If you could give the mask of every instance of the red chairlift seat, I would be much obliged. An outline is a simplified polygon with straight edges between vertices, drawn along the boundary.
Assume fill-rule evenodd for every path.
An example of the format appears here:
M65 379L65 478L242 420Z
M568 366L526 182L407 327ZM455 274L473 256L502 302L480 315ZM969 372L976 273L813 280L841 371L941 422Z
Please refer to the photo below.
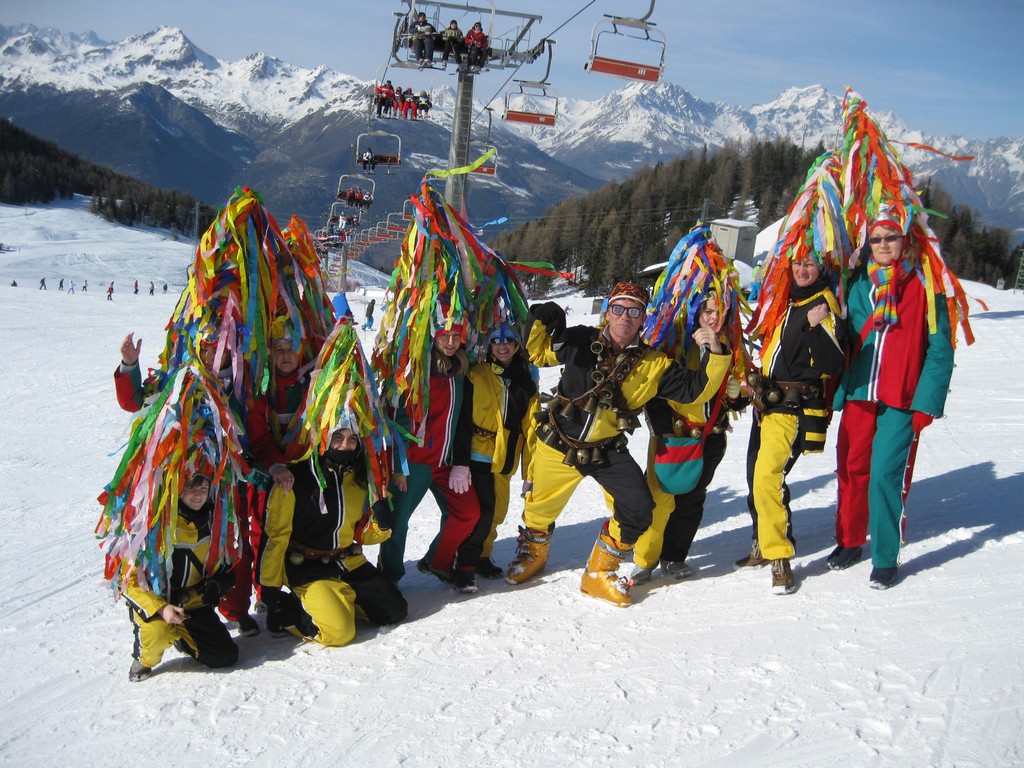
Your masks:
M494 150L493 153L487 161L470 171L475 174L491 176L496 177L498 161L497 151L494 146L480 141L470 141L471 148L474 145L482 149L484 153Z
M657 65L649 65L623 60L619 60L601 56L594 56L588 63L586 68L593 73L635 80L650 82L659 82L664 68Z
M547 69L543 78L539 80L515 80L519 92L510 91L506 93L502 118L507 121L552 127L556 124L559 97L547 81L551 69L553 40L544 39L548 54Z
M355 147L354 160L357 166L362 165L362 155L368 151L372 153L376 164L389 168L393 166L400 166L402 153L401 138L398 134L392 134L385 131L371 130L358 136ZM379 142L383 142L387 151L383 152L374 152L370 145Z
M515 110L509 109L504 113L503 117L506 121L548 126L554 126L557 117L553 114Z
M663 74L666 42L664 33L656 28L654 23L647 21L654 9L655 0L651 0L650 6L646 14L639 18L609 16L595 23L592 33L592 43L591 54L584 68L592 73L646 82L658 82ZM646 64L606 55L607 51L599 54L600 40L603 35L608 35L609 39L622 38L640 42L645 51L649 50L648 42L658 46L660 54L658 64ZM636 32L630 35L630 29Z

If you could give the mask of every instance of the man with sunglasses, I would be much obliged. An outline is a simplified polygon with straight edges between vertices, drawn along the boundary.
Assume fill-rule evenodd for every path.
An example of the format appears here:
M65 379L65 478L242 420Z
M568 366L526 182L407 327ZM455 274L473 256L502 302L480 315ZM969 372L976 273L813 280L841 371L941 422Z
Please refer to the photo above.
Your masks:
M873 589L887 589L895 583L902 535L904 503L912 474L911 450L921 431L943 412L954 363L951 325L946 302L936 295L934 302L935 328L929 329L929 287L924 280L910 212L898 204L883 204L868 231L869 257L864 268L855 273L848 286L848 332L853 344L850 366L836 397L836 408L843 408L838 440L838 471L839 489L836 522L837 546L826 562L831 570L844 570L860 560L870 526L873 567L868 581Z
M628 579L618 577L616 571L623 558L651 522L654 503L641 468L628 452L627 435L640 425L637 416L645 403L657 396L684 404L716 394L732 361L713 332L702 328L693 337L703 349L698 369L690 370L640 340L649 296L646 288L624 281L612 287L601 327L580 326L566 327L565 310L554 301L531 306L532 324L526 349L536 366L563 366L554 395L537 414L536 446L530 465L531 490L527 494L516 557L505 576L510 584L521 584L543 570L555 521L584 477L593 477L613 500L613 516L605 522L583 573L581 592L624 608L631 604Z

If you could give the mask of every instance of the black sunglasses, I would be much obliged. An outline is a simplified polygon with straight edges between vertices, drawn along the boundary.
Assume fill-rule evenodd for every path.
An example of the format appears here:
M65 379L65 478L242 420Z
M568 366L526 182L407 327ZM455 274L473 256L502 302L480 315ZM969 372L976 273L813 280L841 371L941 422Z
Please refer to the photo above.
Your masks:
M902 235L890 234L883 236L874 236L868 238L868 243L872 245L877 245L883 242L888 243L893 243L899 240L902 240Z
M626 313L631 318L635 319L640 317L644 314L644 310L642 308L633 306L628 307L620 304L621 305L609 305L609 310L616 316L620 316Z

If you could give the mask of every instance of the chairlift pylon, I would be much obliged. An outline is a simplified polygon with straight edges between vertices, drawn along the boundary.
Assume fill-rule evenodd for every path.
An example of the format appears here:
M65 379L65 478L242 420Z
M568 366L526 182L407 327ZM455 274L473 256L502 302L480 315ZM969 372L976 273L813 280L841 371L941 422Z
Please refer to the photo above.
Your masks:
M652 0L648 12L641 18L622 17L606 15L604 19L595 23L592 34L592 46L590 56L585 66L586 70L596 74L646 82L659 82L663 71L666 46L666 38L663 32L655 28L655 23L647 21L653 11L656 0ZM634 40L649 41L659 48L658 64L645 64L604 55L600 40L605 35L624 37ZM637 34L630 34L634 29Z

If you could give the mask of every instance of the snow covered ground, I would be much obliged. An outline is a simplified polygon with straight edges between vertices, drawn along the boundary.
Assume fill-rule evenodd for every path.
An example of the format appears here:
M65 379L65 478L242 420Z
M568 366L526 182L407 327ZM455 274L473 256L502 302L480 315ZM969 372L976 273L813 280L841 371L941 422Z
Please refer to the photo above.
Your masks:
M231 671L208 671L171 649L150 681L129 684L131 633L125 609L101 582L102 557L92 533L101 508L94 500L115 469L130 419L116 407L111 380L121 338L131 329L143 337L143 364L153 364L193 248L154 234L107 224L85 213L80 202L39 208L0 207L0 243L18 250L0 253L0 506L6 527L0 550L0 669L0 763L18 766L73 765L232 766L254 765L475 766L1008 766L1024 764L1024 441L1024 297L974 284L967 286L990 310L972 304L977 344L959 349L946 418L924 432L908 512L908 540L897 586L884 592L868 589L868 561L834 574L823 563L833 544L834 452L801 458L792 475L799 589L793 596L772 596L767 571L734 573L731 563L750 548L743 465L749 414L736 423L728 453L709 494L705 521L691 554L696 578L674 584L663 578L635 590L637 604L624 611L580 595L580 572L606 513L598 487L586 480L559 520L546 573L521 588L484 580L477 595L458 595L413 567L437 529L437 507L428 500L413 519L404 589L411 607L409 621L388 631L363 628L351 646L335 650L268 636L240 638L240 664ZM519 506L514 498L510 519L499 532L495 559L506 564L513 554ZM590 322L591 299L574 298L570 322ZM56 290L59 279L89 280L89 292L70 295ZM380 291L349 297L357 319L365 301ZM114 301L106 302L103 287L115 280ZM630 449L641 456L645 439L634 438Z

